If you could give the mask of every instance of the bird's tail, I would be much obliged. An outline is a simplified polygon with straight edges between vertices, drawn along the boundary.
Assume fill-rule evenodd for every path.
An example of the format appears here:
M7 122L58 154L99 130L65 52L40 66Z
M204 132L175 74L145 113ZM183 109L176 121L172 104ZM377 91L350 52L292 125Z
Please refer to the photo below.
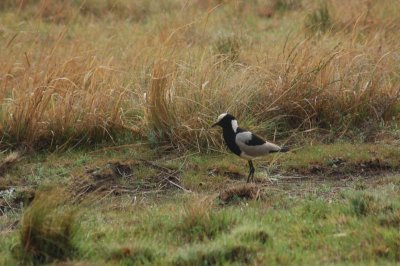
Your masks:
M277 146L277 149L273 150L270 151L270 153L284 152L288 152L289 150L289 148L285 146L281 147L275 145L276 148Z
M290 149L286 146L284 146L280 148L279 152L288 152L289 150Z

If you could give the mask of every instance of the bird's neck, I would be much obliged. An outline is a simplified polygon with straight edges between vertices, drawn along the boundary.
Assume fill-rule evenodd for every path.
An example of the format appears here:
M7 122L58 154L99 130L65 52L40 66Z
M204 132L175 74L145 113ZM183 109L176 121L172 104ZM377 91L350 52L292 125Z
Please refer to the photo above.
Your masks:
M224 138L227 137L232 137L232 139L234 139L236 134L234 130L232 129L234 128L230 128L230 127L228 128L223 128L223 132Z
M237 155L240 156L241 152L239 148L236 143L235 138L236 140L236 134L233 128L231 127L227 127L229 128L223 128L223 136L226 143L226 144L231 151ZM236 129L237 131L237 128Z

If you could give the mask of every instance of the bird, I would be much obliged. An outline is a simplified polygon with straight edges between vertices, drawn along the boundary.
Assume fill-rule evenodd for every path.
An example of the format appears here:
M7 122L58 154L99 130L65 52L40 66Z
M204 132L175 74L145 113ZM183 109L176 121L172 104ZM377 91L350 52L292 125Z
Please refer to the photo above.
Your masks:
M258 157L265 156L271 153L282 152L287 152L289 149L286 147L281 147L275 144L268 142L264 140L260 137L253 133L247 130L240 128L236 119L233 115L226 113L222 113L218 118L216 123L213 124L212 127L219 126L223 129L223 137L226 144L230 151L244 159L248 160L249 170L249 174L247 180L248 184L252 179L254 182L254 177L255 169L252 160Z

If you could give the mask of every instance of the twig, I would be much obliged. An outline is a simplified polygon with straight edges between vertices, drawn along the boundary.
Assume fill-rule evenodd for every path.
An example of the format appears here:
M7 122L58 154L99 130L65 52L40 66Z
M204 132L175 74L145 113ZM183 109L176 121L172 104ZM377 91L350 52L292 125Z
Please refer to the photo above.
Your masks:
M4 197L3 199L8 206L10 208L11 212L15 214L14 210L12 209L14 209L8 202Z
M188 190L172 181L168 179L163 177L163 178L173 185L181 189L186 192L190 192L192 191Z
M180 185L170 180L169 177L175 178L178 181L180 181L175 174L178 171L171 172L171 169L161 166L153 162L145 160L139 160L141 161L145 164L146 164L156 169L163 171L163 173L167 175L167 177L161 176L161 178L162 178L174 186L186 192L190 192L192 191L188 190Z
M117 146L106 147L101 149L95 150L88 153L89 154L93 154L107 151L112 150L116 150L126 148L134 147L142 145L144 145L147 143L136 143L134 144L128 144Z
M159 170L161 170L165 172L170 172L171 170L171 169L161 166L151 161L146 160L142 159L139 160L143 162L143 163L148 165Z

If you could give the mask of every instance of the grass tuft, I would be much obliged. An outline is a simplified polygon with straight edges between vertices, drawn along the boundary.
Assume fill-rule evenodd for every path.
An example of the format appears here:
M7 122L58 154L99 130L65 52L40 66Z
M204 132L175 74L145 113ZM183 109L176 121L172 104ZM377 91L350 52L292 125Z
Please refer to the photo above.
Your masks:
M234 62L238 60L239 59L240 51L240 42L239 38L235 35L231 36L220 36L217 40L214 45L218 56L220 56L229 61Z
M326 1L322 1L319 7L306 16L305 21L305 27L308 32L313 33L324 33L330 30L332 26L332 19L329 10L328 5Z
M182 215L177 223L173 228L173 231L177 233L181 236L184 241L189 242L204 241L211 240L215 238L222 233L229 231L235 223L235 219L224 212L220 212L211 210L210 206L203 203L205 202L195 202L190 204L185 207Z
M300 9L302 6L302 1L300 0L273 0L272 3L273 9L280 12L290 11Z
M367 193L360 192L356 194L351 198L351 206L352 212L356 215L360 217L369 215L382 213L385 214L391 213L394 211L394 207L391 205L386 204L382 200L377 198L377 197Z
M378 216L379 222L381 225L391 227L399 228L400 226L400 207L392 212L384 214L381 214Z
M175 259L173 263L175 265L212 265L229 263L237 263L248 264L253 262L256 253L255 249L249 246L241 244L232 244L228 245L222 245L214 246L208 249L201 249L194 251L188 256L181 256Z
M20 160L21 154L18 152L13 152L8 155L1 161L0 162L0 177L4 175L6 172L7 171Z
M373 196L365 194L359 194L359 195L352 199L351 202L352 209L354 213L358 216L364 216L371 213L373 210L373 206L375 199Z
M220 192L218 199L224 204L234 203L244 199L247 200L254 200L258 198L260 192L257 186L250 184L240 184L242 185L233 186L224 190Z
M110 257L109 255L109 260L118 262L122 265L146 265L152 263L152 262L155 258L155 253L152 249L148 248L142 248L134 247L136 248L126 247L121 247L111 252Z
M145 95L146 99L146 120L148 121L151 132L154 132L156 139L160 141L171 139L171 128L173 128L175 124L174 108L172 104L173 99L171 85L168 79L171 74L168 68L169 62L164 62L160 61L155 63L152 74L150 86L148 91Z
M31 206L25 212L21 221L20 236L20 244L14 248L14 255L23 263L43 264L51 262L55 260L66 260L72 258L77 251L73 243L73 238L75 231L75 211L63 205L65 200L65 194L58 192L51 192L50 196L47 192L42 192L36 196Z
M251 242L249 243L255 242L264 245L272 241L270 234L264 229L262 228L251 228L249 229L245 228L245 230L243 230L239 231L237 235L234 236L244 243L246 243Z

